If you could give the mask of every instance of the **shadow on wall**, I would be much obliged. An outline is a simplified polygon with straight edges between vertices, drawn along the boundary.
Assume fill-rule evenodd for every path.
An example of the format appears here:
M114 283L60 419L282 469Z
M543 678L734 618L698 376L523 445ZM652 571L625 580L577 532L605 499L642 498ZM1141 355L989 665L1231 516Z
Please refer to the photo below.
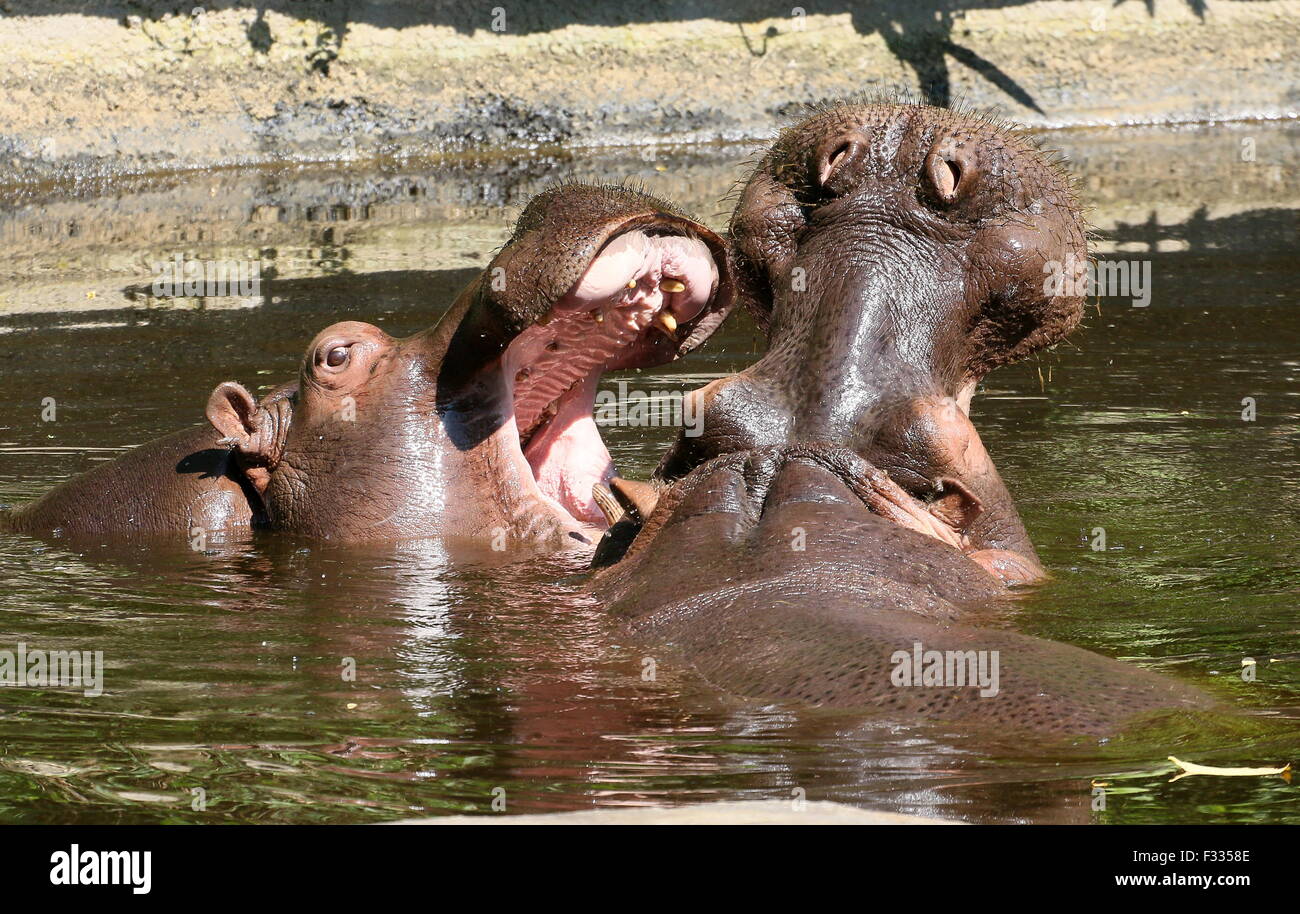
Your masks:
M309 65L327 77L353 22L394 29L420 25L447 25L464 34L492 30L516 34L547 32L574 24L615 27L652 22L683 22L704 18L734 23L751 54L761 57L784 30L772 25L760 36L747 35L744 24L774 17L784 7L769 0L665 0L551 0L547 2L514 3L501 0L278 0L274 2L210 0L196 5L213 12L236 9L255 9L255 17L247 27L248 42L257 52L266 53L277 41L266 15L271 11L320 24L315 44L306 54ZM794 21L805 15L850 14L855 30L862 35L879 34L895 57L914 71L924 101L946 107L951 101L950 58L970 68L1018 103L1042 114L1042 110L1029 92L996 65L953 39L954 25L966 11L1022 6L1032 0L868 0L856 3L843 0L792 0L785 15ZM130 16L152 21L182 13L191 3L88 0L76 12L115 18L125 23ZM50 15L49 0L0 0L0 11L15 15ZM1195 15L1204 20L1207 0L1183 0ZM1155 0L1112 0L1113 7L1139 1L1154 18ZM1082 6L1099 7L1095 0L1073 0Z
M1155 210L1151 211L1146 221L1139 223L1117 222L1113 228L1099 232L1100 236L1117 244L1126 245L1125 250L1138 250L1144 247L1149 252L1158 251L1161 243L1174 242L1184 244L1189 252L1202 252L1215 250L1248 253L1288 253L1294 250L1293 240L1300 215L1297 210L1280 207L1255 209L1214 218L1210 218L1208 206L1202 205L1183 222L1161 223Z

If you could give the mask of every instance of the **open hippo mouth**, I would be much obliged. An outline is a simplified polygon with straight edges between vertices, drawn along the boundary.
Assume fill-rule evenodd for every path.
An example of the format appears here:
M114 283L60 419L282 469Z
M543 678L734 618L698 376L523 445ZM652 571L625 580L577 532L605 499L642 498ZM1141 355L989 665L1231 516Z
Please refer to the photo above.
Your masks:
M502 371L512 396L514 426L519 446L542 496L583 524L607 525L593 497L593 486L614 476L614 465L593 416L600 377L607 371L661 365L687 352L708 336L725 315L716 308L720 279L718 259L709 244L692 233L656 224L628 224L606 241L580 277L542 317L515 337L502 356Z

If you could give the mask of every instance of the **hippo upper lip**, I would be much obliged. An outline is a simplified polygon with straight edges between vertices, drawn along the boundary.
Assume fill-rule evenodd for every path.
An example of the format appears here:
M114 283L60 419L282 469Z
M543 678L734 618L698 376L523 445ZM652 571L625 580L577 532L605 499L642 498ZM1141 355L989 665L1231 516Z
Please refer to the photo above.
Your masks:
M677 357L700 332L698 325L716 314L725 266L706 242L678 227L633 222L612 233L570 288L538 320L513 338L501 358L501 370L510 393L519 445L542 494L580 521L603 526L604 518L590 492L613 475L613 464L593 419L597 380L608 370L662 363Z

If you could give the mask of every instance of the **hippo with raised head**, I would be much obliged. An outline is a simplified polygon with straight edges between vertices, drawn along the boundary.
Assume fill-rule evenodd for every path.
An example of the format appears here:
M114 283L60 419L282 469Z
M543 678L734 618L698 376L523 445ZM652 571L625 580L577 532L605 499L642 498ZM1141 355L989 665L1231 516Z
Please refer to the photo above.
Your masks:
M1058 264L1085 262L1085 231L1066 175L1030 141L982 118L929 107L877 104L827 108L780 136L744 187L731 224L743 294L769 336L769 350L754 366L700 390L703 435L679 438L649 485L617 480L599 496L615 523L598 550L593 590L634 633L668 648L723 690L764 701L792 701L1039 732L1103 734L1145 710L1206 706L1206 696L1163 677L1080 649L981 624L997 620L996 600L1043 573L1016 509L968 417L972 392L986 372L1060 341L1082 316L1081 298L1050 294L1044 281ZM996 683L978 683L974 664L998 658ZM964 682L931 679L934 659Z
M369 323L344 322L325 329L308 348L297 380L257 402L239 383L225 382L212 393L206 410L211 425L157 440L60 487L8 517L12 530L67 534L160 533L237 528L258 524L311 537L344 541L436 536L495 541L497 547L590 548L604 528L604 518L592 499L593 486L613 476L613 467L592 415L598 381L604 371L663 364L696 348L720 324L734 301L725 241L662 201L624 187L563 184L538 195L523 211L508 242L433 329L397 341Z

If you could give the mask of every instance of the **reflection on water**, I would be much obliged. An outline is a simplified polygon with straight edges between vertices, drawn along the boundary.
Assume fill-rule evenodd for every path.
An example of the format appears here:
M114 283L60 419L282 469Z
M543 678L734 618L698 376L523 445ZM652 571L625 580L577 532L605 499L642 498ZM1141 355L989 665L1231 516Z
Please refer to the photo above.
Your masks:
M105 695L28 688L0 690L0 821L238 822L379 821L421 814L491 811L495 797L511 812L797 796L980 821L1300 821L1300 794L1281 778L1169 779L1167 754L1213 764L1277 765L1300 756L1300 723L1266 716L1300 717L1300 486L1300 322L1296 231L1300 192L1268 169L1295 161L1295 129L1256 126L1261 168L1214 181L1163 183L1161 163L1198 160L1231 172L1204 151L1237 148L1239 127L1184 133L1065 134L1086 181L1104 250L1153 261L1154 295L1147 309L1103 298L1068 346L988 379L974 415L1056 580L1015 608L1015 627L1145 665L1209 688L1248 716L1162 720L1135 738L1033 751L979 734L732 701L664 662L647 681L641 645L626 643L581 590L582 569L559 562L498 566L427 542L345 549L263 535L229 538L198 554L184 544L69 545L0 534L0 645L104 651ZM569 163L540 162L403 173L227 173L76 197L14 192L0 216L0 343L0 503L23 500L137 442L199 420L208 391L223 379L266 388L290 376L308 339L341 317L371 320L400 335L427 326L493 251L529 188ZM153 301L145 263L180 251L193 256L262 256L273 264L257 302ZM747 151L721 148L653 161L613 152L582 163L591 174L648 177L662 191L710 215ZM757 335L741 316L684 364L622 375L634 389L682 391L752 361ZM670 429L611 427L605 434L625 474L648 474L672 433ZM1092 779L1108 782L1106 811L1092 809ZM1257 682L1241 681L1242 658L1257 658ZM57 401L57 422L39 421L44 397ZM1243 398L1254 398L1256 421L1242 421Z

